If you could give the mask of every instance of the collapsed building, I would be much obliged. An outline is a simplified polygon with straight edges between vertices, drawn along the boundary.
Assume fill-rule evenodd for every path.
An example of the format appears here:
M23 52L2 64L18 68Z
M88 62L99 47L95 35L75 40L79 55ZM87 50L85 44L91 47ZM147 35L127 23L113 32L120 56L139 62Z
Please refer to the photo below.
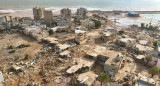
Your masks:
M152 47L146 46L140 44L136 44L135 46L135 50L136 48L139 52L139 53L143 54L148 52L149 51L153 51L154 49Z
M83 26L90 29L95 28L95 24L94 21L89 20L91 19L84 19L86 20L81 20L81 22L82 26Z
M136 43L136 39L128 37L124 38L121 38L117 40L117 44L124 47L133 47Z
M81 86L85 85L88 86L92 86L92 85L98 76L98 75L92 72L85 72L87 73L83 73L78 76L77 81L81 84L83 85Z
M102 32L100 38L101 36L101 38L104 42L111 41L116 37L117 31L114 29L106 29L106 30Z
M79 44L84 44L88 39L88 38L86 34L88 32L80 30L75 30L75 41Z
M30 27L24 28L23 33L27 35L32 37L33 38L37 40L41 40L43 38L48 36L49 35L47 31L41 31L43 30L39 27L37 26L34 26Z
M60 53L66 50L71 46L67 44L57 44L55 48L55 51L59 53Z
M145 76L140 73L138 73L139 78L140 77L138 80L137 79L134 86L157 86L155 85L156 83L156 82L153 78L149 78Z

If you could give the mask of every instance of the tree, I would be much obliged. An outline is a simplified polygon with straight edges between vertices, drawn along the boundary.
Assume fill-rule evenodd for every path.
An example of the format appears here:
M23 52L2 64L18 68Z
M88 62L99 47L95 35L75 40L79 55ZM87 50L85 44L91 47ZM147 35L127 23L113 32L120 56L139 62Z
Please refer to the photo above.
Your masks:
M119 33L121 35L125 33L125 31L121 30L117 33Z
M144 29L145 28L145 24L143 23L141 23L141 29Z
M149 61L152 61L152 55L148 55L146 58L147 62L147 65Z
M26 60L29 59L30 56L27 54L26 54L24 59Z
M97 28L101 27L101 22L97 20L93 19L92 21L94 21L96 29Z
M150 71L152 75L152 77L155 75L159 74L160 68L159 70L158 66L152 66L154 67L150 68Z
M103 72L102 72L99 77L99 78L101 82L101 86L102 86L102 83L106 83L110 81L110 78L108 74Z
M153 41L153 46L157 47L158 46L158 42L156 40L154 43Z
M50 30L48 31L49 35L55 34L54 33L54 31L52 30Z

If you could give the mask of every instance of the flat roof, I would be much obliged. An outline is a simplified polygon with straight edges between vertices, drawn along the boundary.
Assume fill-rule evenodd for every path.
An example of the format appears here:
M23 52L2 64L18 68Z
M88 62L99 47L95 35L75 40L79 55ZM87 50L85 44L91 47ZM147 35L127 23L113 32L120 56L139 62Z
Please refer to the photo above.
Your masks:
M54 44L58 44L58 39L56 38L51 37L47 37L42 39L44 40Z
M18 70L22 68L16 65L12 65L12 67L16 70Z
M87 31L79 30L75 30L75 32L76 34L81 33L85 33Z
M78 61L77 63L79 64L75 65L74 65L66 71L66 72L70 74L73 73L74 73L80 69L80 68L85 67L90 67L96 62L94 60L85 58L83 57L81 57Z
M135 40L137 39L131 38L122 38L118 40L121 40L119 41L126 42Z
M83 73L79 75L77 80L81 83L83 83L87 85L87 86L91 86L94 82L98 76L99 75L97 75L94 73L90 71L89 72Z
M136 44L136 48L138 48L140 52L141 51L144 51L151 50L149 51L154 50L153 48L148 46L144 46L140 44Z
M106 36L110 36L112 34L109 32L104 32L102 33Z
M139 80L152 84L155 84L155 80L153 78L149 78L145 76L140 73L138 73L138 77L140 77Z
M67 50L64 51L59 54L62 56L70 54L71 52Z
M69 48L71 46L67 44L57 44L58 47L63 50Z
M4 79L2 72L0 70L0 83L5 80Z
M146 57L143 55L139 55L135 57L138 59L142 59Z

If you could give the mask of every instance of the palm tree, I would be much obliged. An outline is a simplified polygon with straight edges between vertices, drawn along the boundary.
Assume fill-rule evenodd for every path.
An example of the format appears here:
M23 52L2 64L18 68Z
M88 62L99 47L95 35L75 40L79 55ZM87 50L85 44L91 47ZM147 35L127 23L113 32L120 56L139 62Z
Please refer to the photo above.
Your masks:
M110 78L108 74L103 72L102 72L99 77L99 78L101 82L101 86L102 86L103 83L106 83L110 81Z

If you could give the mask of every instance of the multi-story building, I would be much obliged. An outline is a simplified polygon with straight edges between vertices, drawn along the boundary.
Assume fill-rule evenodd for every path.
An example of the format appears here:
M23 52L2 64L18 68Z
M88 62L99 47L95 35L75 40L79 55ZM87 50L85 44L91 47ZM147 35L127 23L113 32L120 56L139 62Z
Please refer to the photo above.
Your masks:
M36 7L32 9L34 10L33 11L34 19L37 20L44 18L44 13L45 9L44 8Z
M87 11L88 10L84 8L81 8L77 9L77 15L80 16L86 16Z
M53 20L53 16L52 11L44 11L44 20L47 21L52 22Z
M63 18L71 18L71 9L67 8L63 8L61 11L61 14Z

